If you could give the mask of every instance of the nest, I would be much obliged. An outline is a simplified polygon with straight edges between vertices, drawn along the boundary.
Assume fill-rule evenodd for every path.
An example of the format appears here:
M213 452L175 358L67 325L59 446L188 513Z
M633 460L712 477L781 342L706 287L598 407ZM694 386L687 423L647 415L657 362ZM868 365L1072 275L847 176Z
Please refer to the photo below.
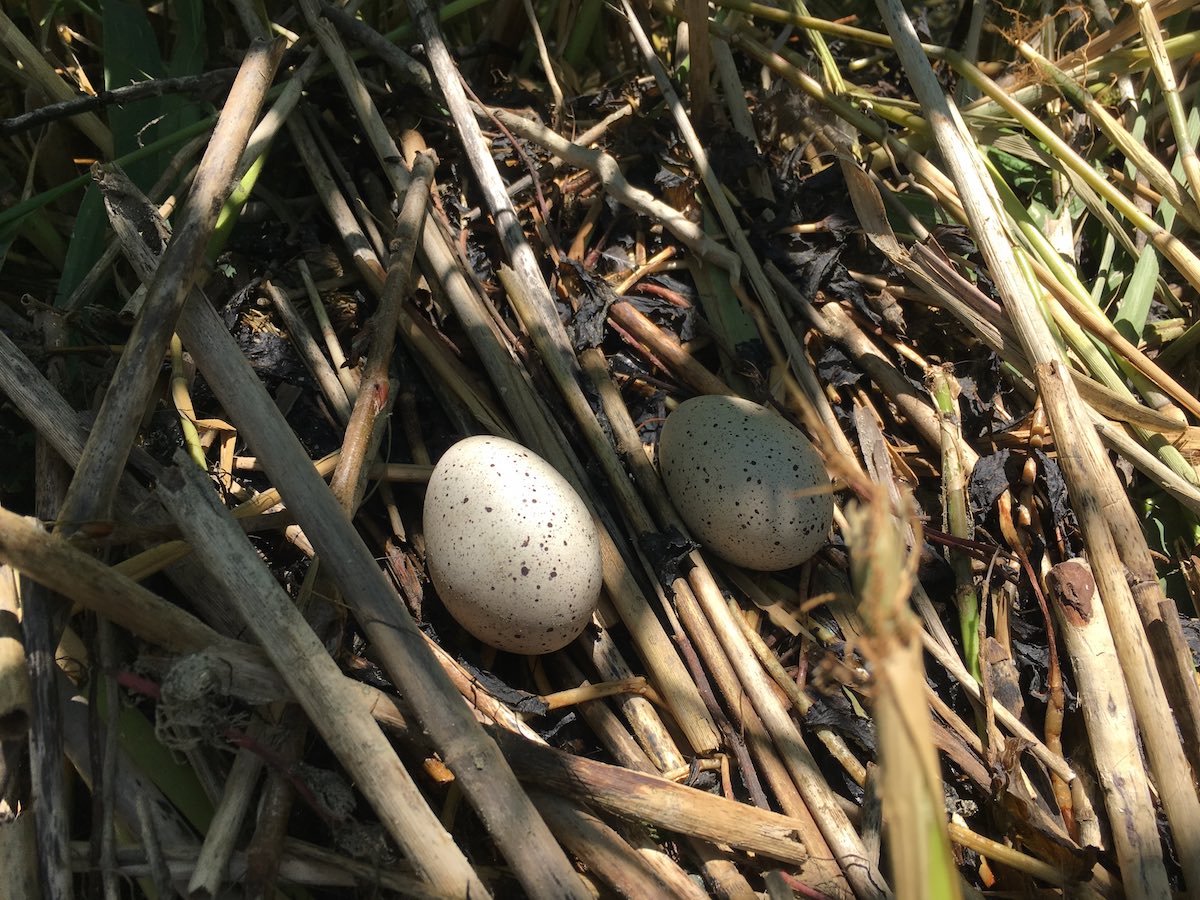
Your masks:
M236 70L190 57L191 72L78 98L93 63L119 58L123 26L179 47L163 10L93 21L64 21L61 73L5 18L0 39L48 104L0 123L38 192L0 214L10 236L0 308L0 435L10 459L5 505L0 511L0 559L9 566L0 603L0 847L19 881L58 897L98 881L107 893L269 893L280 883L335 897L354 889L420 897L956 896L976 891L1151 896L1200 889L1200 699L1193 658L1197 517L1195 316L1200 264L1185 238L1200 225L1200 174L1188 134L1169 42L1147 6L1120 23L1073 11L1035 23L928 14L921 38L896 2L852 25L729 0L708 6L497 3L490 17L447 5L441 25L423 0L359 15L306 0L275 10L274 41L244 5ZM498 653L446 613L427 574L422 488L445 449L470 434L506 436L539 454L573 485L597 523L605 589L589 625L567 648L534 658ZM705 393L750 398L806 432L831 474L836 524L816 557L783 572L748 572L691 540L660 480L654 454L663 421L682 400ZM92 173L41 182L98 150ZM1127 121L1114 118L1109 81L1130 92Z

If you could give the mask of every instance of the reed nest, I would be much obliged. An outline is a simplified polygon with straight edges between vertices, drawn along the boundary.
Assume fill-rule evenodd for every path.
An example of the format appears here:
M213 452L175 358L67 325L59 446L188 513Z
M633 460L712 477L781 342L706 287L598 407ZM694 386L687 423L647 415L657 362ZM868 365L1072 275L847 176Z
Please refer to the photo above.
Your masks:
M0 864L6 896L770 897L1165 896L1200 894L1200 690L1196 682L1198 337L1196 19L1187 1L1063 7L792 3L785 8L739 0L360 2L16 4L0 13L0 449ZM421 508L433 465L459 439L504 436L543 457L579 494L598 538L604 586L592 620L567 647L538 657L499 652L462 629L430 581ZM663 422L682 401L724 394L758 402L811 438L831 479L835 521L816 556L782 572L750 572L694 541L660 479L656 451Z

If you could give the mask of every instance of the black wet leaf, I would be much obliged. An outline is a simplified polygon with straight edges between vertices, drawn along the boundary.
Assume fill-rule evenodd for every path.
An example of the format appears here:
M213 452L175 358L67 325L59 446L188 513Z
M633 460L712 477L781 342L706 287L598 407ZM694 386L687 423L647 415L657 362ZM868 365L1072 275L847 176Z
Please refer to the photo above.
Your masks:
M665 166L659 168L654 178L654 184L663 190L685 186L690 180L688 176L679 173Z
M1025 694L1044 701L1046 697L1049 654L1046 639L1044 623L1036 623L1030 618L1041 619L1040 611L1015 615L1010 618L1011 643L1013 657L1024 677L1029 677L1029 687Z
M641 294L631 294L622 298L657 325L675 333L681 341L692 340L696 334L695 311L693 307L679 307L659 297Z
M516 712L537 715L545 715L548 711L548 706L542 698L534 694L511 687L492 672L475 666L460 656L457 661L494 697Z
M697 293L692 285L673 277L667 273L657 273L647 277L644 281L655 284L668 289L678 294L693 304L698 301Z
M823 288L841 253L842 247L840 243L832 246L811 244L806 241L786 252L786 257L793 283L803 297L811 302L815 298L818 291Z
M619 298L607 283L589 272L576 260L564 259L563 263L571 268L577 293L578 308L567 327L568 332L576 351L597 348L603 344L606 332L606 323L609 309Z
M635 378L644 378L649 376L649 371L645 363L640 357L631 355L625 352L619 351L605 354L609 365L610 371L615 374L619 374Z
M710 162L719 179L726 185L735 185L744 182L746 173L762 165L764 157L756 150L752 141L740 132L730 129L720 129L710 134L706 142Z
M538 729L539 736L549 743L554 741L559 732L576 722L578 718L573 711L568 713L545 730Z
M977 461L968 484L968 493L976 521L982 524L991 513L994 503L1004 490L1020 486L1027 453L1004 448ZM1065 481L1057 461L1040 450L1029 450L1037 464L1038 477L1037 488L1049 505L1049 519L1069 538L1078 533L1078 523L1070 504Z
M735 349L736 362L735 366L739 374L752 379L761 380L763 376L771 370L773 362L765 343L759 338L749 340L738 343Z
M1195 664L1200 668L1200 620L1180 614L1180 620L1184 636L1192 656Z
M855 385L863 377L863 373L856 368L852 360L836 345L827 344L817 363L817 374L820 382L837 388Z
M828 727L869 755L874 756L876 747L874 727L872 722L856 715L846 698L838 694L817 697L804 718L804 723L808 728Z
M966 370L961 372L956 371L956 378L961 390L959 408L963 433L969 438L977 438L1000 430L1007 424L997 418L997 400L1001 393L1000 360L996 354L989 352L973 359L965 366L955 366Z
M1038 464L1040 474L1044 478L1054 520L1058 523L1070 523L1074 528L1076 524L1075 515L1070 503L1065 479L1057 460L1048 456L1040 450L1034 450L1033 454Z
M991 455L981 457L974 466L968 485L968 494L972 508L979 517L986 516L999 496L1015 483L1008 474L1007 465L1013 454L1012 450L1004 448Z
M254 279L242 286L231 295L221 310L221 317L226 329L232 332L240 324L239 320L242 312L253 300L261 279Z
M699 768L699 761L695 757L691 763L689 775L685 782L686 786L709 793L717 793L721 785L717 773Z
M977 248L968 231L964 226L939 226L934 236L937 244L944 253L951 256L959 256L965 258L974 257L978 252Z
M812 302L820 292L827 298L851 303L854 307L876 325L882 324L880 317L868 302L863 286L851 277L848 269L841 259L848 246L842 239L832 240L827 234L815 239L794 238L786 249L777 247L769 248L765 253L791 281L802 297Z
M647 394L627 396L627 406L643 443L652 444L656 443L666 417L665 394L662 390Z
M466 250L467 260L476 276L480 281L486 283L492 280L494 275L493 255L475 239L474 232L469 231L466 243Z
M682 535L677 528L671 526L664 531L643 533L639 538L639 542L660 584L669 591L675 580L686 573L688 555L694 550L698 549L699 545Z

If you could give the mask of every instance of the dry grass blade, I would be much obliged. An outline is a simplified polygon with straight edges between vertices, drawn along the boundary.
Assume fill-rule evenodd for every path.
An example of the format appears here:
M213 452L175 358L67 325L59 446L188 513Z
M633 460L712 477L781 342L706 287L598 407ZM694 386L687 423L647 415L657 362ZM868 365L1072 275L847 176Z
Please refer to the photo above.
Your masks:
M1139 28L1149 53L1151 64L1165 100L1172 129L1175 135L1179 157L1193 200L1200 196L1200 163L1188 133L1187 115L1183 107L1174 73L1164 45L1163 35L1155 14L1147 0L1131 0Z

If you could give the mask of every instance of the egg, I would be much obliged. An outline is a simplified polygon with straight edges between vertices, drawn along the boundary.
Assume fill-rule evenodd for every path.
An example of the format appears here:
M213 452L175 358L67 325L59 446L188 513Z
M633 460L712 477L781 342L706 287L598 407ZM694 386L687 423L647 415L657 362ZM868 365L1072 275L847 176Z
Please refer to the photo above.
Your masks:
M598 603L602 579L599 541L590 513L570 484L547 462L522 445L494 436L475 436L455 443L438 461L428 483L423 511L427 561L431 579L443 604L456 621L479 640L498 649L523 654L541 654L563 648L583 631Z
M728 396L701 396L687 400L665 419L659 445L659 463L664 485L684 523L700 543L729 562L757 571L779 571L807 561L824 545L832 522L833 501L828 474L816 449L800 431L773 411L747 400Z

